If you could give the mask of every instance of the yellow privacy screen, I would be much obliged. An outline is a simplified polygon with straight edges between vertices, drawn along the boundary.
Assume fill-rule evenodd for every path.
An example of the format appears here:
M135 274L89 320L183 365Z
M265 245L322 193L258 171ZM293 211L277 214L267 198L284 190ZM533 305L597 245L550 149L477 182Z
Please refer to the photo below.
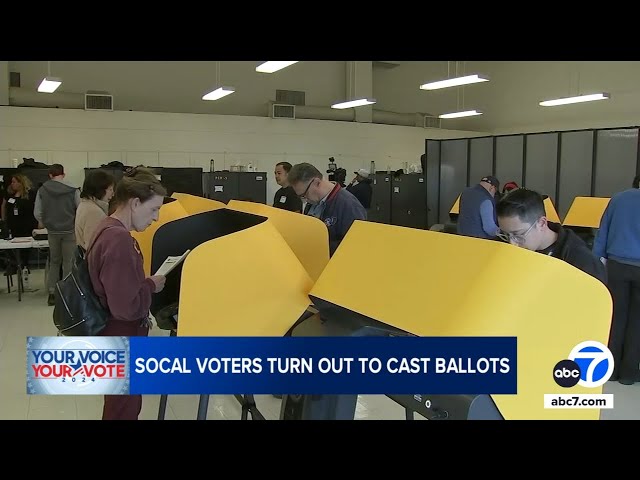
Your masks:
M329 260L328 230L324 223L316 218L261 204L233 200L229 202L228 208L267 217L277 229L314 281L319 277Z
M599 228L601 218L611 198L591 197L576 197L573 202L566 216L563 224L569 226Z
M143 257L145 274L150 276L150 269L151 265L153 237L156 231L164 224L188 216L188 214L178 200L163 205L160 210L158 221L153 223L144 232L131 232L131 235L138 241Z
M307 294L313 283L305 270L272 223L264 221L255 226L202 243L189 254L183 267L180 289L178 331L179 336L283 336L310 304Z
M558 215L554 205L552 201L548 196L544 201L545 210L546 216L549 221L557 223L561 223Z
M460 195L459 195L451 209L449 213L452 214L459 214Z
M182 206L189 215L210 211L227 207L224 203L218 201L183 193L176 193L178 192L172 194L172 198L176 199Z
M503 243L455 235L358 221L354 224L310 293L311 298L318 298L419 336L517 336L518 395L491 395L505 419L599 418L599 409L544 409L544 393L601 393L602 388L560 387L553 380L552 370L559 361L567 358L574 346L589 339L607 345L612 309L610 294L602 283L563 261ZM360 262L360 258L376 258L376 262ZM390 251L393 255L379 255Z

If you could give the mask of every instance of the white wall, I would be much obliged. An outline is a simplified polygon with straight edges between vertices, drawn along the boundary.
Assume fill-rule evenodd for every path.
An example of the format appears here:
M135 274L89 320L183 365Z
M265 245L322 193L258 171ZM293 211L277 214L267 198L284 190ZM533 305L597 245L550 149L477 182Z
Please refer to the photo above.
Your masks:
M128 165L171 166L198 166L209 172L210 159L214 158L216 170L226 168L239 162L246 165L250 162L269 174L267 199L271 201L277 188L272 173L275 162L286 161L292 163L309 162L324 172L332 155L339 166L347 169L349 181L355 169L368 167L375 160L377 169L385 169L388 164L394 169L401 168L403 162L419 164L420 156L424 151L426 138L462 138L486 135L482 132L455 131L384 125L312 120L291 120L254 117L143 112L91 112L76 110L0 107L0 166L11 166L11 158L32 157L38 161L64 164L69 180L80 186L84 178L84 168L97 166L117 159Z

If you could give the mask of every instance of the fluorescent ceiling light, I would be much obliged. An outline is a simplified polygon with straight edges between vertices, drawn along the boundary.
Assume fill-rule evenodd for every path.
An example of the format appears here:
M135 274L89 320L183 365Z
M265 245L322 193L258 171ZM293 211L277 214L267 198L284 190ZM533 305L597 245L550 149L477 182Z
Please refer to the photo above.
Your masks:
M338 109L343 109L361 106L368 105L377 103L375 99L361 98L363 99L359 99L338 103L332 105L331 108Z
M445 80L428 83L421 85L419 89L429 90L433 90L457 86L489 81L489 78L483 75L471 75L467 76L459 77Z
M444 119L459 118L471 116L481 115L484 113L483 112L476 110L468 110L470 111L465 111L449 113L440 115L439 114L439 118Z
M232 87L224 86L216 89L208 93L201 98L204 100L217 100L230 94L235 92L235 89Z
M267 61L256 67L256 72L267 73L273 73L277 71L299 62L295 61Z
M51 93L55 92L57 88L61 85L62 81L61 79L53 77L45 77L40 84L37 90L44 93Z
M584 95L573 97L569 97L551 100L543 101L538 104L544 106L556 106L577 103L608 99L611 97L608 93L597 93L595 94Z

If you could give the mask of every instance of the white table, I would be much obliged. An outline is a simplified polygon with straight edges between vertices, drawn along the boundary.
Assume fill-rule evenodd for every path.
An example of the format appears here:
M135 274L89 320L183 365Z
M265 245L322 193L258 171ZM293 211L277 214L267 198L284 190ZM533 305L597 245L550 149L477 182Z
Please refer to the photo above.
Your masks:
M11 250L14 254L17 265L18 287L18 300L21 301L21 296L24 291L24 287L22 275L22 270L21 259L18 250L22 249L33 248L38 249L49 248L48 240L35 240L31 237L30 241L24 241L16 242L8 240L0 240L0 250Z

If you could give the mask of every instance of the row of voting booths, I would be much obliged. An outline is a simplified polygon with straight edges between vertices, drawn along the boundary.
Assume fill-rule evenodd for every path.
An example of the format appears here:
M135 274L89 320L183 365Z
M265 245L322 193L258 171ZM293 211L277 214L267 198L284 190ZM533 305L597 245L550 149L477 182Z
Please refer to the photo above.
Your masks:
M147 273L155 271L167 256L180 255L191 248L188 258L168 277L165 289L154 296L152 312L160 325L178 336L396 336L516 336L518 386L516 395L431 395L419 391L414 395L397 395L389 391L387 397L405 407L408 419L415 411L429 419L599 419L600 409L544 409L543 394L560 393L602 393L602 387L589 389L579 386L560 388L553 379L552 368L580 342L592 340L607 344L613 303L606 287L595 279L560 260L501 243L373 222L356 221L333 256L329 257L327 229L318 219L251 202L231 201L227 204L191 195L176 193L161 207L159 220L142 233L133 233L142 248ZM357 395L299 395L284 391L280 419L354 419ZM264 419L251 395L236 395L242 406L242 418ZM494 281L513 269L522 272L518 282L508 282L496 290ZM206 419L208 395L201 396L195 418ZM545 298L545 315L539 316L538 299ZM159 418L164 418L165 395L160 404ZM380 257L379 253L392 248L395 255ZM381 259L373 264L357 260L374 257Z

